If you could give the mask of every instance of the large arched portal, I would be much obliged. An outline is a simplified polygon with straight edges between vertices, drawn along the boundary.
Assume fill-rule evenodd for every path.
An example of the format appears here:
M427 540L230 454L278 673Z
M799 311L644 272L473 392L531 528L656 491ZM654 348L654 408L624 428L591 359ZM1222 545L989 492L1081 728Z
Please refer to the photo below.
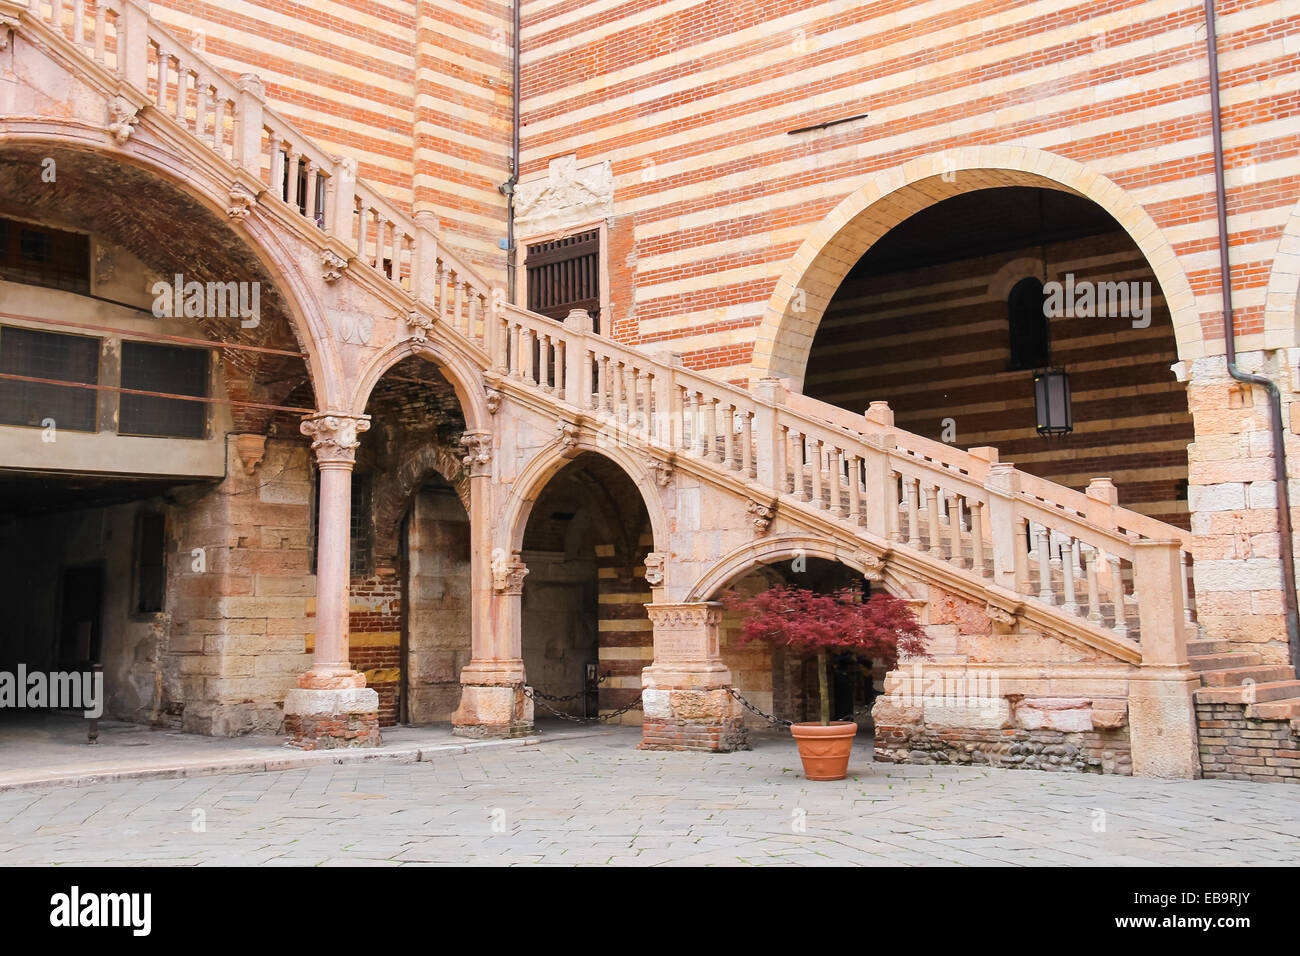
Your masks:
M601 455L587 451L573 459L550 478L531 508L523 534L521 556L529 571L522 590L522 654L528 681L537 693L569 700L538 702L534 715L543 723L557 711L575 717L603 715L633 703L641 693L641 670L653 661L653 636L645 606L653 598L645 577L645 558L654 546L649 516L638 487L616 463ZM641 712L633 709L622 716L619 722L640 724Z
M7 141L0 150L0 523L0 593L10 617L0 641L0 671L24 664L33 672L103 667L107 716L213 734L278 733L283 695L304 665L308 624L310 467L299 418L317 407L320 364L302 323L303 303L294 298L274 257L188 189L158 172L103 153L42 143Z
M472 657L469 484L463 465L460 438L467 425L454 387L431 360L412 354L385 371L370 393L366 409L371 425L358 449L352 480L349 641L350 662L379 697L379 726L449 721L460 699L459 673Z
M808 352L803 388L807 395L859 412L873 401L888 401L900 428L963 447L994 446L1002 459L1033 473L1081 490L1096 475L1113 478L1123 505L1187 528L1187 445L1194 438L1185 389L1171 368L1180 360L1170 312L1156 274L1127 230L1094 201L1061 189L1020 185L973 189L923 207L873 241L830 296ZM1040 437L1034 372L1060 369L1069 378L1071 433L1055 439Z
M732 685L743 698L762 711L792 721L818 720L821 707L816 655L794 653L785 648L757 641L741 646L738 641L743 624L743 615L730 606L724 607L719 626L720 657L730 673ZM848 590L867 598L880 586L864 579L862 573L835 560L811 555L798 548L779 557L774 556L731 575L724 583L715 587L708 599L728 604L728 596L747 597L775 586L801 587L823 595ZM872 701L882 689L887 664L847 652L830 656L828 682L832 720L853 720L867 725ZM742 717L749 732L770 730L769 722L746 708Z

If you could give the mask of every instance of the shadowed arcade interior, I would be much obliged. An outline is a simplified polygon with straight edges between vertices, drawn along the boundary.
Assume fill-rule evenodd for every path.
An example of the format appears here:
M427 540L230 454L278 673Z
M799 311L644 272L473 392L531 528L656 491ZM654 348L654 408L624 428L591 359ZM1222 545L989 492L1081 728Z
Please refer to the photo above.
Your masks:
M1030 472L1081 490L1096 476L1110 476L1118 487L1120 504L1187 528L1187 445L1194 435L1185 390L1170 369L1178 360L1171 320L1158 283L1138 247L1116 221L1090 200L1052 189L1011 186L964 192L913 214L867 249L836 292L818 328L807 363L806 394L861 413L871 401L888 401L900 428L963 447L995 446L1002 458ZM1050 366L1066 369L1072 394L1073 432L1061 441L1046 441L1036 433L1033 371ZM1062 283L1061 308L1045 322L1024 321L1024 301L1016 302L1034 283ZM1127 314L1086 315L1083 291L1116 282L1139 294L1128 301Z

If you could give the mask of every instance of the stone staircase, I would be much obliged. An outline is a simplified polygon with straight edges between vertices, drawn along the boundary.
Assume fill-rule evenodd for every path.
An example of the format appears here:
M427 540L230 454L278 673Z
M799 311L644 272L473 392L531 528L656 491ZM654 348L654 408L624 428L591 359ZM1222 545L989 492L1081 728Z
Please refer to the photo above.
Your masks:
M1221 641L1200 640L1188 642L1188 661L1203 685L1194 693L1201 772L1204 777L1262 781L1300 781L1300 683L1291 665L1263 663L1260 655Z
M1190 641L1187 646L1189 663L1200 678L1202 686L1196 693L1197 704L1242 704L1246 717L1262 720L1300 720L1300 683L1292 666L1284 664L1265 664L1257 653L1238 651L1225 641Z
M745 390L688 369L672 353L652 353L596 335L582 312L561 323L506 303L476 271L437 239L430 216L408 217L356 176L351 160L330 155L267 105L255 76L235 81L154 21L140 0L70 0L47 5L36 0L0 0L0 9L24 35L67 64L109 100L120 148L135 149L137 124L152 140L181 143L237 220L253 227L252 206L321 261L321 273L304 276L322 301L336 300L341 276L397 308L409 336L475 370L496 401L509 400L513 414L558 428L565 445L585 441L627 448L663 476L678 469L708 484L711 493L746 507L760 536L780 511L783 526L816 536L894 580L931 582L990 608L988 612L1085 645L1128 663L1180 663L1183 641L1196 638L1189 535L1181 530L1119 507L1113 485L1100 478L1084 494L999 463L996 448L960 449L899 430L882 402L858 415L803 396L772 379ZM333 346L343 352L369 343L344 329ZM348 393L317 382L317 401L338 401L327 393Z

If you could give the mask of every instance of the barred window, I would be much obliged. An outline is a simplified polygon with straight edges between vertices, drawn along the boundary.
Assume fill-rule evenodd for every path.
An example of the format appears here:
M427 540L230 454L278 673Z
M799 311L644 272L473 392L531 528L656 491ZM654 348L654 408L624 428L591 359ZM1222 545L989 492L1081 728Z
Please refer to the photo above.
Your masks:
M3 326L0 330L0 372L72 383L97 384L99 380L100 339L91 337ZM77 387L0 378L0 424L41 427L50 419L58 429L89 432L96 431L97 391Z
M592 315L596 331L600 331L600 231L592 231L527 246L526 271L527 309L560 321L564 320L572 309L584 309Z
M90 242L88 236L8 219L0 218L0 277L11 281L86 293L90 292Z
M363 577L371 573L370 563L371 547L371 497L370 474L354 472L351 482L349 573L351 577ZM316 469L314 494L310 516L311 574L317 573L320 496L320 472Z
M208 350L123 340L121 383L123 388L200 397L208 397ZM200 439L206 437L207 403L123 393L120 400L119 433L128 435Z

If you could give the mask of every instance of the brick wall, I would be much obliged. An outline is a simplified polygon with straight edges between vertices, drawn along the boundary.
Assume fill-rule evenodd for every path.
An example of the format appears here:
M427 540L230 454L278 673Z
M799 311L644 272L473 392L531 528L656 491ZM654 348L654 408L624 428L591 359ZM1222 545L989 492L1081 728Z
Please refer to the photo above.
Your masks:
M538 173L555 157L575 153L579 165L609 160L615 173L614 265L630 272L614 292L630 325L617 327L620 338L682 350L688 365L712 369L723 378L744 378L758 323L783 271L810 227L876 172L896 170L915 157L978 144L1032 145L1089 165L1131 193L1173 242L1194 288L1206 337L1218 338L1214 210L1201 7L1170 0L1049 6L1011 2L966 4L951 0L919 7L898 1L849 7L827 0L796 0L778 5L714 0L683 4L602 1L524 4L523 172ZM1297 72L1300 54L1281 42L1300 28L1300 13L1282 1L1230 0L1218 5L1232 212L1242 219L1233 251L1241 350L1259 347L1268 268L1300 187L1293 165L1300 139L1288 118L1300 113L1300 99L1277 78ZM789 135L795 128L863 113L867 118L820 131Z
M641 671L653 662L653 632L645 605L653 600L651 591L644 578L644 556L653 546L652 537L647 534L642 536L635 568L620 567L615 559L613 546L597 546L597 575L599 653L598 674L612 674L599 689L599 708L602 713L624 706L636 700L642 690ZM616 722L629 725L641 725L643 712L632 709Z
M1292 783L1300 782L1300 734L1292 721L1246 719L1243 705L1196 703L1202 776L1209 778L1237 779L1267 782L1276 781Z
M400 684L402 663L400 649L401 625L401 582L395 575L353 578L350 582L349 655L352 667L366 675L366 685L377 692L379 699L379 726L392 726L398 724Z
M235 79L242 73L257 73L265 84L268 104L331 152L357 158L359 174L400 207L410 209L412 192L415 31L415 0L322 0L308 4L278 0L240 0L215 6L189 0L155 0L149 5L153 17L191 43L198 43L213 62Z

